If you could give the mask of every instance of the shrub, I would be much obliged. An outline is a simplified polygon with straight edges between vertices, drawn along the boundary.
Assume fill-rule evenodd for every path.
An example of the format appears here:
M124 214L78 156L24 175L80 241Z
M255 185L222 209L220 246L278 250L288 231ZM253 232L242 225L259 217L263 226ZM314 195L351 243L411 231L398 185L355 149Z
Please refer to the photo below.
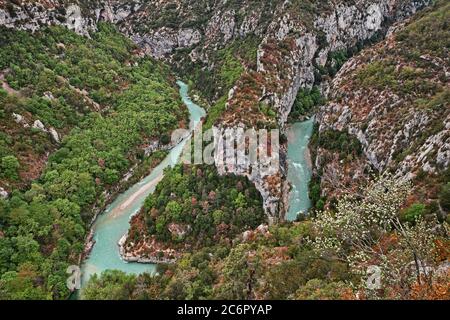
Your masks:
M9 155L10 156L6 156L1 159L1 176L11 180L17 180L18 178L18 170L20 166L19 162L15 156Z

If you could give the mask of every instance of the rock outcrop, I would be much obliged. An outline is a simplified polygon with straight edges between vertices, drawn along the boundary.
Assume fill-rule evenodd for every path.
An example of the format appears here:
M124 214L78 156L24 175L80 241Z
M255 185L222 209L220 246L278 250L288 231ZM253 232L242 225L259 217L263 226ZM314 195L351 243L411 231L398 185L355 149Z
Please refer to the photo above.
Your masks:
M19 1L9 1L5 0L0 2L0 24L10 28L35 31L44 26L55 25L61 25L82 35L89 36L89 32L96 30L98 21L107 21L113 23L119 23L140 8L142 1L120 1L116 0L110 1L59 1L55 0Z

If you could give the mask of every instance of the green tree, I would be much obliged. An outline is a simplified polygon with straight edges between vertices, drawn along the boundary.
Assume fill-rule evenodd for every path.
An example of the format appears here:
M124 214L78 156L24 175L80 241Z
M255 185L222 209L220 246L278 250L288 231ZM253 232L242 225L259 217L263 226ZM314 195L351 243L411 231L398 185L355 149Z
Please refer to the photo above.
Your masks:
M174 201L170 201L167 205L166 207L166 211L168 214L168 218L171 220L178 222L180 221L182 212L183 212L183 208L178 202Z
M1 176L11 180L17 180L19 176L18 175L18 170L20 166L20 164L16 157L12 155L8 155L10 156L6 156L1 159Z
M237 197L235 198L234 203L237 208L245 208L247 204L247 202L244 194L240 193L239 193Z
M215 210L212 215L213 216L214 224L217 225L218 225L224 221L224 217L225 215L223 211L221 210Z
M424 215L426 206L423 204L414 204L409 207L405 209L401 212L401 217L406 221L410 223L415 223L415 221Z
M93 275L82 291L81 296L82 300L128 300L132 299L134 290L136 285L136 275L128 275L122 271L114 270L108 270L103 272L100 276Z

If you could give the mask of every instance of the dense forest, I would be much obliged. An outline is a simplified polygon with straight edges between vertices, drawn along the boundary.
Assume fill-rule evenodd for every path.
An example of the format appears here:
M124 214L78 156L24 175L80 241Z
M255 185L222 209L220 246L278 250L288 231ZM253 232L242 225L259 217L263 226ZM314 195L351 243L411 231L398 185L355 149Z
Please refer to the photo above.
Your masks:
M9 44L0 48L0 69L6 81L0 90L1 164L1 186L11 194L8 200L0 199L0 299L28 299L67 298L69 292L66 286L66 269L69 264L77 264L82 251L87 229L94 214L94 208L102 208L107 200L108 192L134 164L141 163L144 158L144 148L152 141L162 139L181 124L186 123L187 111L180 101L174 80L166 66L141 56L137 47L108 24L99 24L99 30L88 39L62 27L50 27L32 35L28 32L0 28L0 42ZM156 154L154 160L161 159L161 154Z

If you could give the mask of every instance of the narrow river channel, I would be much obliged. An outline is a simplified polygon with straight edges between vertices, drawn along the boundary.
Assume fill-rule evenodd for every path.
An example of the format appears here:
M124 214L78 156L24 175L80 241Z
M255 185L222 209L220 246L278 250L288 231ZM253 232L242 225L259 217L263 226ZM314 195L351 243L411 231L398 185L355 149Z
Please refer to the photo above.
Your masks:
M118 246L118 242L123 235L128 231L130 218L140 210L146 198L154 191L157 184L162 180L164 169L177 164L181 155L183 149L188 139L185 139L173 148L165 159L146 177L116 198L114 202L109 205L103 214L98 217L93 227L95 244L89 257L84 262L82 268L82 284L85 284L93 274L99 274L104 271L110 269L120 270L129 273L133 273L137 274L146 272L151 273L155 272L155 265L151 264L129 263L122 260L119 254ZM178 80L181 98L189 110L190 114L190 128L193 129L206 114L205 110L192 102L188 95L188 86L184 83Z
M289 199L289 209L286 215L286 220L291 221L295 220L299 213L307 213L311 206L311 202L309 196L309 183L311 179L312 165L308 147L313 130L314 122L314 117L306 121L294 123L288 127L287 135L288 141L288 154L287 158L288 164L288 180L292 187Z

